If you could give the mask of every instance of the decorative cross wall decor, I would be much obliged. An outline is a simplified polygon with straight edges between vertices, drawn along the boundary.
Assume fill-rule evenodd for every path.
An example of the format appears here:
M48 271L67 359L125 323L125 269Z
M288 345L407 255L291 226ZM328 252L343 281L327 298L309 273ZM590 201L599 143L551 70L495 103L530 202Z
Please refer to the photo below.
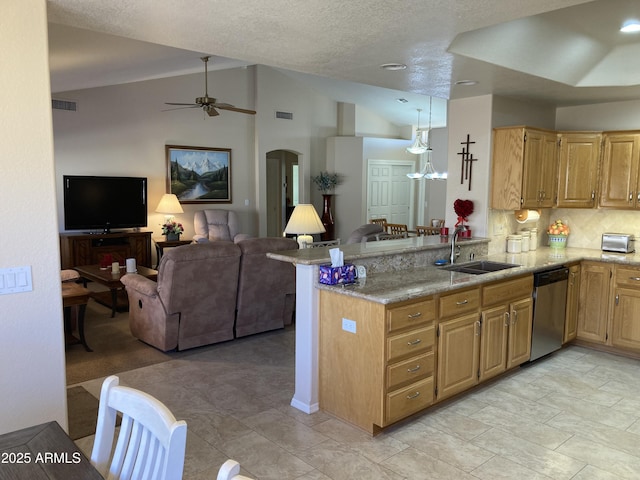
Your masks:
M471 144L475 144L475 142L470 141L470 136L468 133L467 136L466 141L460 143L465 146L462 148L462 152L457 153L462 156L461 169L461 184L463 184L465 180L468 180L468 190L471 191L472 168L473 162L477 161L477 158L473 158L473 154L469 152Z

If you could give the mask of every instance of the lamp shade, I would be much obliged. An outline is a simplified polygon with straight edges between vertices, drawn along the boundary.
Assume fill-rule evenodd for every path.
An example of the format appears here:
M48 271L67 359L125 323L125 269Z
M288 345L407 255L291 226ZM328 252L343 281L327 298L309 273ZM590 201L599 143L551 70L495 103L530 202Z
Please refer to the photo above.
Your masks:
M309 204L298 204L295 208L285 228L284 232L288 234L316 234L325 232L325 229L313 205Z
M164 194L161 199L156 209L158 213L170 214L185 213L176 195L174 194Z

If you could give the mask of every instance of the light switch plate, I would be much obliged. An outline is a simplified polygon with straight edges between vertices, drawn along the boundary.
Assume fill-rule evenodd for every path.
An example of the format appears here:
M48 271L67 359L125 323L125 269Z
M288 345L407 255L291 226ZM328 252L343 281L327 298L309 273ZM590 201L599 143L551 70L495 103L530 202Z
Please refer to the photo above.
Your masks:
M23 266L21 267L17 267L0 269L0 294L9 294L32 291L33 290L31 270L31 266Z

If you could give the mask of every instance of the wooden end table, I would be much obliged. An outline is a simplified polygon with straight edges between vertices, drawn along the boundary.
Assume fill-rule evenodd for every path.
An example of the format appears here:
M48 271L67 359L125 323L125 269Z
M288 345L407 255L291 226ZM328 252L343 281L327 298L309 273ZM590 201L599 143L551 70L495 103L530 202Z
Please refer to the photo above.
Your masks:
M177 247L193 243L193 240L180 240L170 241L153 239L156 247L157 260L156 269L159 264L162 257L164 248L168 248Z
M100 292L92 292L92 296L95 300L108 306L110 305L112 309L112 313L111 317L114 317L118 309L118 292L124 287L120 280L127 272L125 267L121 265L119 273L113 273L110 266L106 269L102 269L98 264L73 267L78 271L85 282L86 288L86 281L90 280L105 286L110 289L110 301L104 299ZM150 268L138 265L136 273L156 281L158 271ZM122 306L124 309L128 308L128 302L125 296ZM106 294L108 292L101 292Z
M71 306L78 306L78 332L80 337L80 341L87 352L92 352L86 341L84 331L84 320L86 308L88 301L91 296L91 292L87 289L73 282L62 282L62 294L64 314L64 322L65 340L69 339L68 344L79 343L72 335L71 318Z

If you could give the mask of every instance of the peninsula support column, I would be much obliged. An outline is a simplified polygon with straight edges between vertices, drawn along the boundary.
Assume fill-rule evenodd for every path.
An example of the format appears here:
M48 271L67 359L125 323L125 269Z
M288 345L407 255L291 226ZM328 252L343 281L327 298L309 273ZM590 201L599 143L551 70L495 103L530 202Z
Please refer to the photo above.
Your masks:
M317 266L296 264L296 313L295 378L295 392L290 405L309 414L319 411L319 358L318 354L319 334L319 291L314 287L317 276Z

